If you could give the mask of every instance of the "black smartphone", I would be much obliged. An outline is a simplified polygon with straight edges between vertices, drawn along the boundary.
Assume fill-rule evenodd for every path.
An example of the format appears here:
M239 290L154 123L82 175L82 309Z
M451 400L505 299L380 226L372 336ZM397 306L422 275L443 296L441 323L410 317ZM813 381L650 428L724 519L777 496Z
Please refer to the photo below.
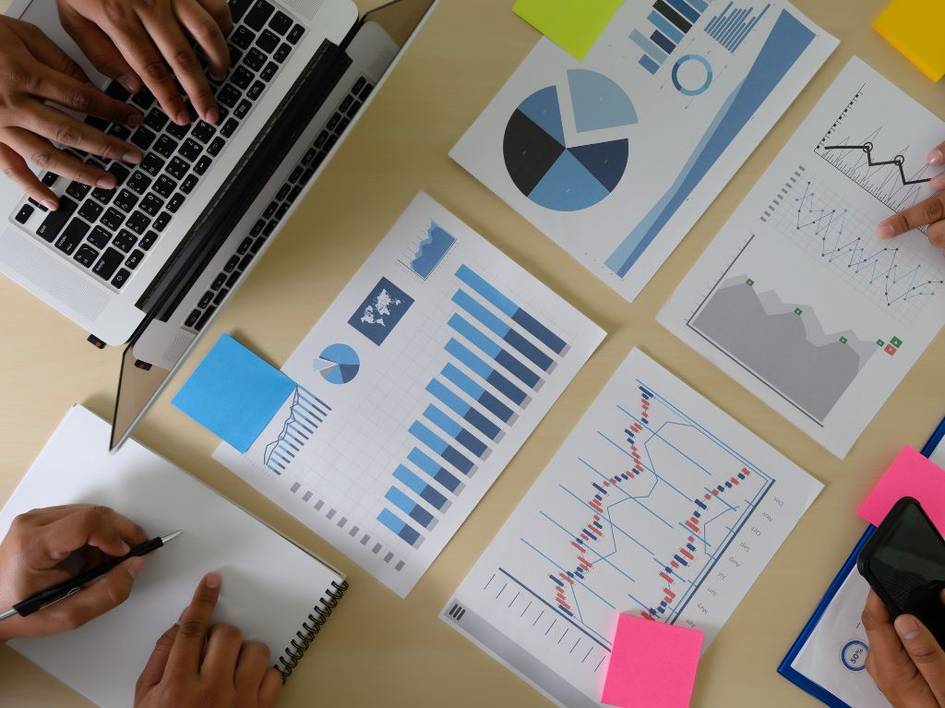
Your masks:
M941 646L945 647L945 607L941 599L941 592L945 585L945 541L916 499L905 496L894 506L863 548L858 558L857 566L859 571L888 608L893 617L903 614L913 614L932 632Z

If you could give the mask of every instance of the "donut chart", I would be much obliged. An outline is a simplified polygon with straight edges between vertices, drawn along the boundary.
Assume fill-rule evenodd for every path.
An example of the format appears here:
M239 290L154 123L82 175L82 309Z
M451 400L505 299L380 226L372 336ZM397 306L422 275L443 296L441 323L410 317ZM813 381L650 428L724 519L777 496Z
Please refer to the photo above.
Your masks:
M557 211L569 212L582 210L597 204L611 194L620 182L629 164L629 139L623 138L575 146L567 145L558 87L550 86L536 92L524 100L513 113L506 128L503 147L504 159L510 178L521 193L540 206ZM626 127L637 123L637 114L631 101L618 85L606 76L589 70L570 70L567 75L573 112L574 124L579 133Z

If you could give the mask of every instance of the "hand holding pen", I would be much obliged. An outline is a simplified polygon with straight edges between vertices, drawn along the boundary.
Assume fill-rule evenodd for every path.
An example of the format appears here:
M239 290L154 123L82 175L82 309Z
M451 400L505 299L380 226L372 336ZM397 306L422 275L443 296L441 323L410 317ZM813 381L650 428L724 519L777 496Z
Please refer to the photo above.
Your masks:
M5 539L0 544L0 566L4 571L0 578L0 611L5 610L40 591L44 591L108 560L109 556L123 556L136 546L149 540L144 530L134 522L106 507L87 505L70 505L31 511L16 517ZM135 577L143 566L144 558L132 556L80 591L27 617L14 616L0 622L0 641L21 637L43 636L80 626L124 602L130 594Z

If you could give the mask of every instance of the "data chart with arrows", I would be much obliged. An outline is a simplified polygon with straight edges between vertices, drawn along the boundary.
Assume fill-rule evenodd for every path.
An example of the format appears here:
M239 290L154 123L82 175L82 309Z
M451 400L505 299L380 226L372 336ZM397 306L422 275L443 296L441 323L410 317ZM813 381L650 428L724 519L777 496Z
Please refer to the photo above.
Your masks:
M932 194L928 181L942 170L927 164L926 153L945 133L944 123L856 58L850 62L659 314L660 321L838 456L845 455L945 323L945 261L919 229L891 241L876 238L876 225L897 211L911 207Z
M709 644L822 486L641 352L633 351L614 376L446 607L442 618L548 691L552 699L563 705L595 705L598 673L607 668L614 612L627 612L651 620L697 628L705 633Z

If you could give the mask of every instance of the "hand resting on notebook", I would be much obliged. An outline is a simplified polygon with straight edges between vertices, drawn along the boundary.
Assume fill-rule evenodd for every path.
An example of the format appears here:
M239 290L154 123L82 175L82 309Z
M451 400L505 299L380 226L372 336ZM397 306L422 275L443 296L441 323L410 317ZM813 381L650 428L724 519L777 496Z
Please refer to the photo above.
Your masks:
M106 507L86 505L69 505L29 511L15 518L7 535L0 544L0 607L6 609L30 596L65 580L83 570L101 564L104 555L119 556L128 552L130 548L147 540L144 530L132 521ZM0 641L22 637L34 637L57 633L78 627L121 604L130 594L135 576L143 565L145 559L132 557L80 592L25 618L16 616L0 622Z
M221 578L217 573L209 573L200 581L191 603L183 612L178 623L169 629L157 642L154 651L136 685L135 708L273 708L282 687L281 674L269 664L269 647L259 642L244 642L239 630L231 625L211 625L213 612L220 594Z
M933 636L916 618L909 615L901 615L893 621L885 605L871 590L861 620L868 636L870 648L866 664L867 671L890 703L897 708L939 708L945 705L945 653ZM945 602L945 591L941 599Z
M877 227L877 237L882 238L892 238L921 227L928 227L927 235L930 242L936 246L945 248L945 173L933 177L929 185L939 193L884 221ZM945 142L930 151L928 159L930 165L938 167L945 166Z

